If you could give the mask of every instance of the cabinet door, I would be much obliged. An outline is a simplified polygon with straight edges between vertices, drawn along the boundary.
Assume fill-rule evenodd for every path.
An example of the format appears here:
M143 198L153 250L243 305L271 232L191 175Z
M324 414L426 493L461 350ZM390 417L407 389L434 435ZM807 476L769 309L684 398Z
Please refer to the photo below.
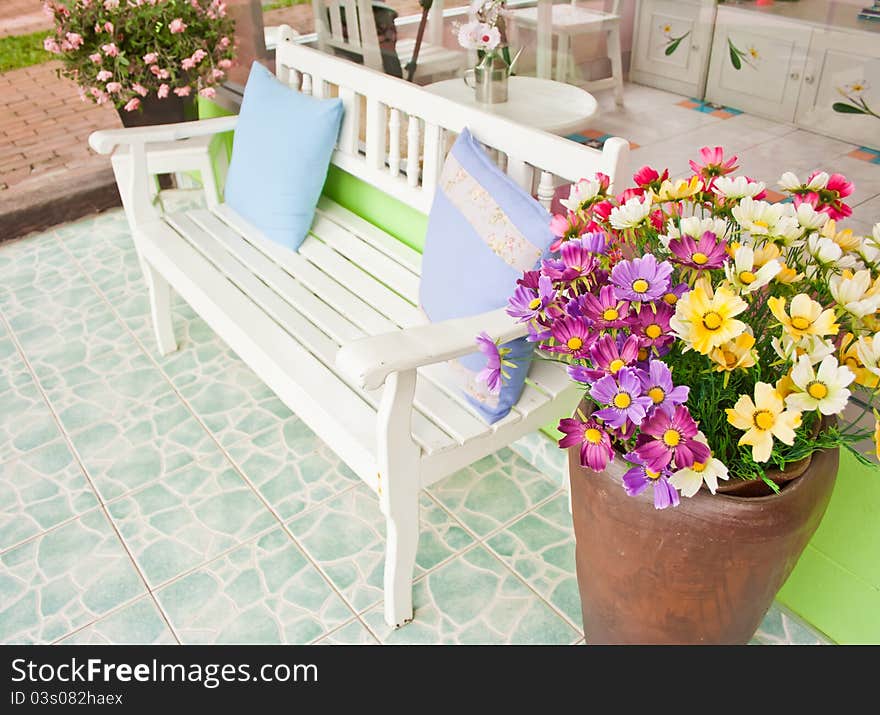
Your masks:
M695 96L701 96L708 56L715 5L698 0L643 0L639 3L633 47L631 76L635 81Z
M706 94L709 101L726 105L758 115L782 121L793 121L811 34L809 27L745 10L720 8L717 17Z
M867 33L861 34L814 30L797 111L797 123L827 134L874 148L880 148L880 117L870 115L871 111L880 116L880 36Z

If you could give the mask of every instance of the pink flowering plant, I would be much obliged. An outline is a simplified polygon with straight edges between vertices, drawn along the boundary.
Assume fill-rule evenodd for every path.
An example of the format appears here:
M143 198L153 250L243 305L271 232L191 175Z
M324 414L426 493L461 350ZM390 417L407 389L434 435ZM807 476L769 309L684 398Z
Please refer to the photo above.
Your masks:
M81 97L99 104L110 104L129 112L138 110L145 98L191 97L197 93L209 97L214 96L216 84L224 79L234 57L233 22L222 0L48 0L44 8L55 19L55 32L44 39L44 49L57 55L62 62L61 73L79 84Z
M623 486L631 496L651 488L656 508L674 506L703 488L715 493L721 479L763 479L775 492L779 487L768 474L821 449L852 445L871 434L847 423L842 414L858 391L867 406L880 385L880 225L864 238L836 224L852 212L845 202L854 186L841 175L813 172L803 180L788 172L779 180L786 200L770 203L764 183L737 175L737 157L726 157L721 147L705 147L688 177L673 181L667 172L643 166L634 176L634 186L612 194L609 178L601 174L575 182L550 226L556 238L550 258L520 278L507 312L525 324L542 357L564 362L571 379L584 387L584 403L574 416L560 420L561 448L577 447L582 465L601 472L616 458L626 462ZM491 389L499 389L507 363L496 347L483 376ZM483 334L479 348L487 355L493 345ZM880 442L880 424L873 437Z

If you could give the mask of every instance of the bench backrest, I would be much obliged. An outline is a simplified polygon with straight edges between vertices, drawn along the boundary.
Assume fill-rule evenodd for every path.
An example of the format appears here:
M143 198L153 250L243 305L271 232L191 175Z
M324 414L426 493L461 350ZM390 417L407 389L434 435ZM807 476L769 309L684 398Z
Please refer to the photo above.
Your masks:
M466 127L490 152L498 164L521 186L535 195L548 209L558 180L573 181L599 171L609 174L613 182L619 177L628 149L627 141L617 138L609 138L601 151L508 120L479 109L465 106L433 94L421 87L295 43L290 28L282 27L280 41L276 53L276 73L280 80L304 93L319 97L339 96L346 109L333 164L425 214L429 211L445 157L452 144L451 139Z

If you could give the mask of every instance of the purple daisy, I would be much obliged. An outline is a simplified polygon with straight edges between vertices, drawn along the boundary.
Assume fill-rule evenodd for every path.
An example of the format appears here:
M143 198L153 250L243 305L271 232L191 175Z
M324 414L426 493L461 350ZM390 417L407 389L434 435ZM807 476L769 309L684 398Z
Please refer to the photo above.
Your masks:
M585 422L576 418L565 418L560 421L558 429L566 435L559 440L559 446L565 448L576 445L580 445L580 461L582 465L598 472L603 471L614 456L610 435L605 430L596 420L590 419Z
M728 257L726 251L727 245L724 239L718 240L713 232L707 231L702 236L699 241L695 241L691 236L684 235L679 238L671 240L669 244L669 249L675 256L674 261L680 264L697 270L714 269L722 267Z
M652 403L650 398L642 394L640 381L634 370L627 368L623 368L615 375L607 375L596 382L590 390L591 397L599 403L607 406L594 413L595 417L601 419L612 427L621 429L628 420L636 425L641 425Z
M637 496L650 486L653 486L654 505L656 509L664 509L670 506L676 506L681 502L678 492L669 482L670 473L666 470L654 470L636 453L630 453L624 457L634 465L623 475L623 484L629 496Z
M540 276L538 283L537 296L534 290L522 285L518 286L510 299L507 314L512 317L519 318L521 322L531 321L539 315L555 299L556 293L553 288L552 281L546 276Z
M501 388L502 366L502 357L497 343L483 330L476 338L479 351L485 355L487 359L486 367L477 375L477 381L486 383L491 394L498 394Z
M672 286L663 294L661 299L663 303L673 308L681 297L691 289L686 283L681 283L674 286Z
M651 398L654 408L662 410L671 417L676 407L686 402L689 395L689 386L677 386L673 384L671 372L666 364L658 360L650 360L648 370L639 370L638 374L644 393Z
M539 270L524 271L522 275L516 282L518 286L522 286L537 291L539 287L539 282L542 275Z
M669 287L669 278L673 269L672 265L666 261L659 263L651 253L641 257L617 263L612 270L611 281L615 287L618 299L639 302L652 301L662 297Z
M615 374L623 368L632 366L638 360L639 342L638 337L632 336L624 337L621 333L615 338L607 334L598 338L590 349L590 356L593 368L584 370L584 374L588 377L588 381L595 381L608 374Z
M616 299L614 286L604 285L600 290L598 296L589 293L580 297L580 308L583 315L592 320L597 327L604 328L618 328L623 326L629 316L629 302Z
M571 281L591 274L597 265L596 259L581 240L573 240L564 244L561 248L560 254L562 263L564 267L560 279L564 281Z
M582 244L586 250L594 254L604 254L607 247L607 240L604 232L600 231L594 231L583 234L580 239Z
M568 316L554 321L551 327L551 334L555 342L553 346L545 346L545 349L552 351L569 355L574 358L583 358L587 356L590 347L595 340L595 336L588 322L581 318Z
M673 463L677 469L689 467L695 462L706 462L712 455L708 447L695 439L698 432L698 426L684 405L678 405L671 415L662 410L655 410L651 416L642 422L635 451L646 464L656 471L661 471Z

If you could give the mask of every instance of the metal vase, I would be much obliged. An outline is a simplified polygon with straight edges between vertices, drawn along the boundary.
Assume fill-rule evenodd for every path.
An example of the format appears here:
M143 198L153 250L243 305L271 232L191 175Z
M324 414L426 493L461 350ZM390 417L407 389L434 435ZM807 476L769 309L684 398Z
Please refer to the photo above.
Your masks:
M476 102L484 104L494 104L508 101L508 79L510 70L508 65L500 55L488 55L476 67L465 72L464 80L467 85L474 89Z

